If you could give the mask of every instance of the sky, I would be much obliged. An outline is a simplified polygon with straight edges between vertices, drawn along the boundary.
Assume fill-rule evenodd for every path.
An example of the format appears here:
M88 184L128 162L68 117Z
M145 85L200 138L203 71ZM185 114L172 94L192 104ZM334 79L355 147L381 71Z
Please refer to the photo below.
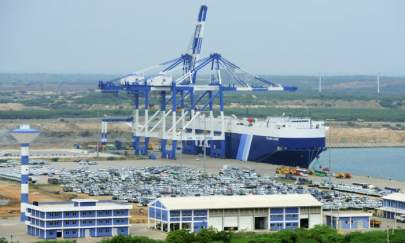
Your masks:
M303 75L323 74L328 75L365 74L405 75L405 1L401 0L281 0L277 1L269 0L170 0L117 0L111 1L93 0L0 0L0 72L33 73L84 73L125 74L172 59L187 51L190 42L200 4L206 4L208 8L207 20L202 49L202 56L217 52L249 72L262 74Z

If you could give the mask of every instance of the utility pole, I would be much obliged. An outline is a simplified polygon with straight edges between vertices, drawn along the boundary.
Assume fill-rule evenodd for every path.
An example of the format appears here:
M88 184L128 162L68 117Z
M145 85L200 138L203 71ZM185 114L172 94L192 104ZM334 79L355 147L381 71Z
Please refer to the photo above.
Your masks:
M397 219L396 218L398 214L397 210L398 210L397 206L399 206L398 203L396 207L395 206L394 219L394 226L392 230L392 234L394 234L394 232L397 227Z
M389 237L389 226L387 226L387 243L389 243L390 242Z

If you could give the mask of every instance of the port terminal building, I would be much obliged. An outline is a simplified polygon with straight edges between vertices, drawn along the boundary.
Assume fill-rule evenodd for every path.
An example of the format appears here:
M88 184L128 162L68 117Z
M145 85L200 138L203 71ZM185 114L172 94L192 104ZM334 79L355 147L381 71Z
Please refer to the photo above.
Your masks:
M26 219L25 223L27 227L27 234L44 239L70 238L91 237L105 237L117 235L128 235L129 221L131 204L114 201L101 201L93 199L73 199L72 201L62 202L46 202L40 203L36 202L27 205Z
M382 197L383 201L383 205L379 209L379 210L384 218L393 219L398 215L405 215L405 194L403 193L393 193Z
M197 232L205 228L212 227L220 231L224 230L245 231L265 230L276 231L284 229L306 228L310 228L323 223L322 207L322 203L309 194L277 194L273 195L256 195L234 196L208 196L186 197L163 197L155 200L148 204L148 227L167 232L180 229L186 229L193 232Z
M335 229L345 231L370 229L370 219L372 215L371 213L359 211L326 211L324 213L326 220L326 225L330 226L330 227Z

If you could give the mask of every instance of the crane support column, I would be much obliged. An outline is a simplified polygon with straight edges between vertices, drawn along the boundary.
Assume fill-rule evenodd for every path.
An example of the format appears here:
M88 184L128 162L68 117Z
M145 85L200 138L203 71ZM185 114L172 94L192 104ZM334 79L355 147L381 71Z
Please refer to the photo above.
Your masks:
M223 158L225 158L225 129L224 110L224 102L223 91L223 87L221 83L219 86L219 100L221 124L221 134L222 140L220 140L221 153L220 157Z
M181 127L184 128L185 124L185 115L184 117L185 111L184 95L184 91L182 89L180 92L180 99L181 115L182 119L181 120Z
M213 150L215 142L216 141L212 140L214 136L214 124L213 105L213 96L212 91L210 91L208 92L209 104L208 102L209 108L209 128L206 130L209 130L209 137L212 139L205 142L209 144L205 144L204 146L207 146L211 148L210 151L211 155L213 154L214 150Z
M133 147L135 155L139 155L140 153L140 149L139 144L140 140L138 127L139 121L139 93L135 93L134 98L134 104L135 112L133 121L132 125L133 139Z
M177 92L176 84L174 81L172 84L172 135L172 145L171 152L169 156L170 159L176 159L177 137L176 125L177 107L177 102L176 98Z
M167 145L166 126L166 115L165 117L166 109L166 91L162 91L160 92L161 98L161 102L160 106L161 114L162 118L160 119L162 120L161 135L160 143L161 149L161 156L162 158L166 158L167 156L166 145Z
M145 84L144 91L144 109L145 107L144 117L145 121L144 122L144 148L142 152L142 155L146 155L148 154L149 140L149 132L148 134L149 128L149 116L148 112L149 104L149 87L146 86L146 82Z
M213 110L213 98L212 91L209 91L208 95L209 97L209 114L210 120L209 118L210 122L210 136L213 137L214 135L214 128L213 123L214 119Z
M193 88L190 92L190 103L191 115L191 119L195 118L194 117L195 113L195 95L194 90ZM194 120L193 120L191 126L191 131L192 137L195 137L196 132L194 123L195 124ZM198 141L196 139L192 148L194 153L197 154L197 146Z

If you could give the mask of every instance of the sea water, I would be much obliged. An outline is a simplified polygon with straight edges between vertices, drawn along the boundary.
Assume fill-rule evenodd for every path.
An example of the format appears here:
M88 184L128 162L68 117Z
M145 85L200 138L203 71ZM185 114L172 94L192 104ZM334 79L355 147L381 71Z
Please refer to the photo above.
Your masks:
M332 148L322 153L318 161L315 159L312 165L315 166L329 167L329 157L332 171L337 172L349 172L355 175L360 175L405 181L405 148Z

